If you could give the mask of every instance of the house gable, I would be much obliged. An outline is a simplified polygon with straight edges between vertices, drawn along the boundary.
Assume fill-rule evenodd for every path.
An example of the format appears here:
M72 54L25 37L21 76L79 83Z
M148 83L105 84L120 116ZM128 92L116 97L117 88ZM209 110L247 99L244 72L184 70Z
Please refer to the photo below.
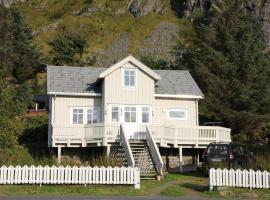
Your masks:
M156 81L161 79L161 77L156 73L148 67L143 64L143 63L136 59L132 56L131 55L127 57L110 67L99 75L99 78L103 78L105 77L114 71L128 63L133 64L141 70L143 71L155 80L157 80Z

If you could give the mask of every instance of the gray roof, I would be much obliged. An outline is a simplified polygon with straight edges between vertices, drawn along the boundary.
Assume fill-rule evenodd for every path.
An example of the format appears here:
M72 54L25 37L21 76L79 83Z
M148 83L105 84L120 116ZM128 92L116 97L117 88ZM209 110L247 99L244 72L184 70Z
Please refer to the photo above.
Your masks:
M98 79L99 74L109 68L91 67L77 67L55 66L47 66L47 93L77 93L92 94L101 92L101 85ZM204 96L193 79L188 71L180 70L153 70L162 78L156 84L155 90L157 94L182 95L189 95Z

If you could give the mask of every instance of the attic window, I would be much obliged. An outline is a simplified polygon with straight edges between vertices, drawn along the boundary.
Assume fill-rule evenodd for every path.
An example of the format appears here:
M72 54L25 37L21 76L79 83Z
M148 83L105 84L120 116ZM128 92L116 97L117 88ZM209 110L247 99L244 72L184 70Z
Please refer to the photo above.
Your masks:
M136 69L124 69L123 72L123 86L126 88L135 88L136 86Z

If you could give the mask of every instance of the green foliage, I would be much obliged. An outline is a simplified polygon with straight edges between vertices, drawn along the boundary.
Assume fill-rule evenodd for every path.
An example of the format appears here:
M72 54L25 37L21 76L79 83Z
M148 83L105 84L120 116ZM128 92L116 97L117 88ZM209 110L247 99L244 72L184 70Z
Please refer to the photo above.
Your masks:
M49 44L52 48L51 55L52 59L52 63L56 65L76 65L80 64L81 59L84 52L87 46L86 39L79 34L74 32L65 32L58 34Z
M179 45L179 64L185 68L190 69L198 84L205 94L205 99L202 103L201 110L203 115L223 121L232 128L234 133L238 133L242 131L248 134L249 139L254 140L260 131L264 120L270 111L270 93L269 77L270 75L270 62L269 55L267 51L261 24L252 13L246 10L242 1L232 0L226 0L222 1L215 1L214 5L208 11L202 12L197 12L193 14L190 21L191 25L191 30L185 34L185 41Z
M160 59L156 59L150 56L141 56L140 61L146 65L147 66L153 69L157 69L168 70L172 69L175 67L170 62Z
M10 148L17 144L18 137L22 134L23 129L23 125L22 118L24 113L25 107L21 102L16 99L14 95L14 91L6 86L5 82L3 81L4 77L4 72L0 70L0 114L1 112L0 119L0 149L3 149L4 151L8 148Z
M29 26L26 25L22 16L18 9L16 8L7 9L0 5L0 65L1 69L6 68L11 76L20 84L28 79L33 78L36 73L40 70L40 56L39 52L32 42L32 32Z

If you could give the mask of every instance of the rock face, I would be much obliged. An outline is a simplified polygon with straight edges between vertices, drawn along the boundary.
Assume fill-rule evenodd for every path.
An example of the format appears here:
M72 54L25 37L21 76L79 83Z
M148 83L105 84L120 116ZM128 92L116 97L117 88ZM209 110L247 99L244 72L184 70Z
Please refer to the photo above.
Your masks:
M12 3L20 2L24 2L26 0L0 0L0 4L4 5L6 7L10 7Z
M128 34L124 34L120 39L106 49L103 49L99 50L93 54L92 53L94 60L95 58L95 63L94 65L98 67L107 67L129 55L128 49L130 44L130 40Z
M179 27L175 24L164 22L157 26L153 33L148 36L145 40L141 48L140 49L140 55L143 56L149 56L155 59L161 59L170 62L174 62L175 58L173 52L172 52L177 43L176 42L176 38L179 32Z
M130 0L128 6L128 10L132 13L134 17L138 17L146 15L151 12L161 12L163 7L163 4L161 0Z

